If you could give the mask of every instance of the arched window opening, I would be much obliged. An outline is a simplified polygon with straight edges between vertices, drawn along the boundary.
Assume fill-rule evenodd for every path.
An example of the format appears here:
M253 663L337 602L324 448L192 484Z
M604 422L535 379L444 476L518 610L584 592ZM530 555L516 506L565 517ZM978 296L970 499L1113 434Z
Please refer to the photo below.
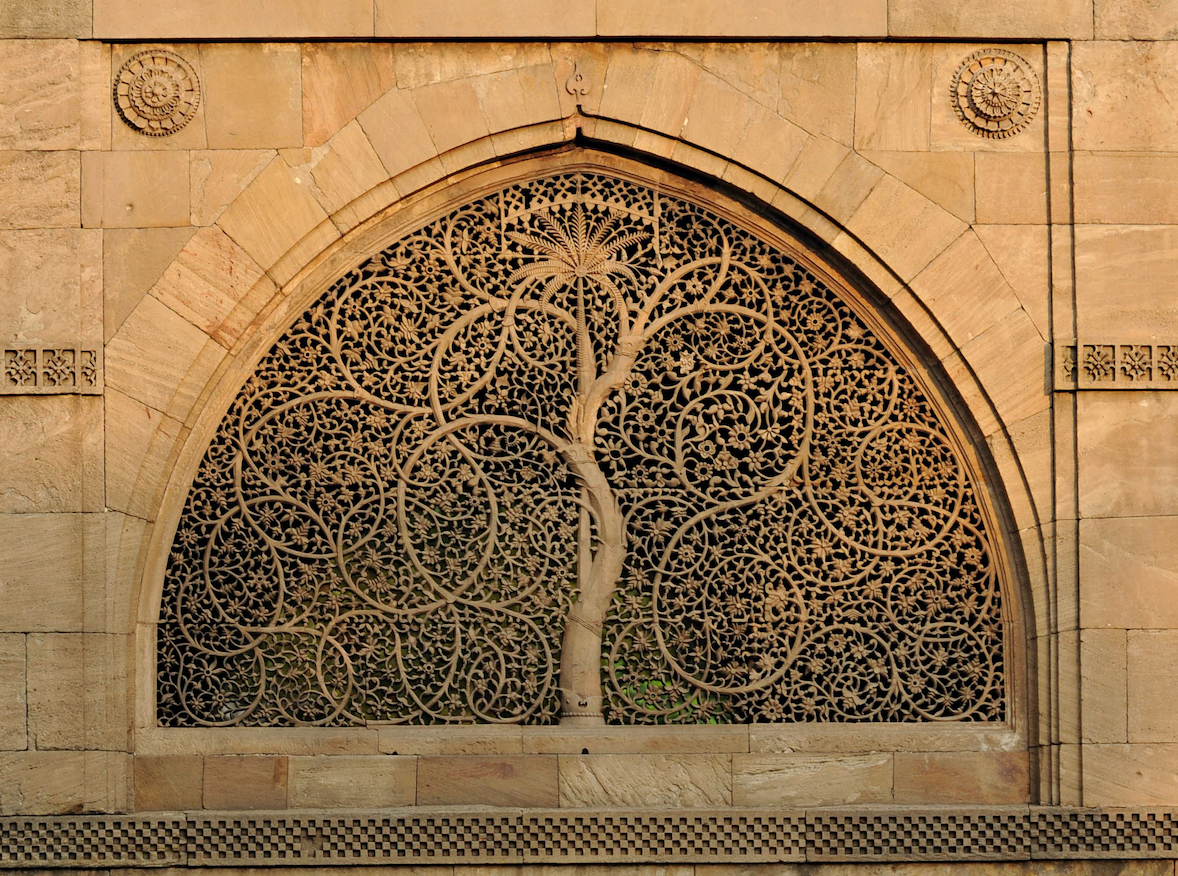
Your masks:
M199 467L173 541L164 584L157 653L157 718L164 726L402 723L655 723L1004 721L1007 715L1000 571L975 480L938 403L862 306L804 256L682 193L595 170L569 170L513 184L463 205L397 241L336 282L271 348L228 411Z

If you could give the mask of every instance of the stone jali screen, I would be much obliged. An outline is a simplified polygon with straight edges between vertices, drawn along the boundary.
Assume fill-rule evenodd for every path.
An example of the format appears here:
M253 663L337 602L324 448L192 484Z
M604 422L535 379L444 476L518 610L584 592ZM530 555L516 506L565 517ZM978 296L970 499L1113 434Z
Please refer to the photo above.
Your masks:
M994 547L968 467L930 395L849 301L797 256L692 200L607 174L569 172L517 184L467 204L401 239L336 282L271 348L228 411L196 474L172 547L163 591L157 655L157 714L164 726L491 722L642 723L999 721L1007 717L1002 612Z

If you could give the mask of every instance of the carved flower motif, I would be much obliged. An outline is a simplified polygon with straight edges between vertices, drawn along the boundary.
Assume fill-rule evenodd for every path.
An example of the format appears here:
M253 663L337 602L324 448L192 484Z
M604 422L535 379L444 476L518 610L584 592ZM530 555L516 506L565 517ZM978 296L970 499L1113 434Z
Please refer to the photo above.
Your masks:
M1114 357L1111 348L1099 346L1087 348L1083 365L1085 373L1090 380L1099 381L1111 380L1114 375Z
M195 115L200 99L200 86L194 70L181 56L165 50L155 49L137 54L124 63L114 80L114 99L119 115L128 126L147 136L167 136L183 128Z
M44 375L48 386L71 386L75 384L74 363L74 354L72 350L45 350L43 366Z
M8 350L5 356L5 379L10 385L19 386L35 386L37 379L37 373L35 361L35 352L31 350Z
M1014 136L1030 124L1037 112L1041 100L1038 80L1028 62L1013 52L995 48L976 52L965 59L955 75L950 96L954 112L966 127L983 138L1002 139Z
M1158 375L1161 379L1171 380L1178 380L1178 347L1158 347L1157 365Z
M1150 379L1152 370L1152 363L1149 348L1144 346L1136 346L1123 349L1121 360L1121 373L1131 381Z

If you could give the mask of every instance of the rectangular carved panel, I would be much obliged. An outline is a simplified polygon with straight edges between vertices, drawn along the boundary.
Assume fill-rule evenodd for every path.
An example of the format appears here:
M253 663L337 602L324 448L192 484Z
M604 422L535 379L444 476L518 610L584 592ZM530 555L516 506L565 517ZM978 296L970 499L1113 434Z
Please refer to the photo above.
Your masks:
M1082 338L1058 344L1055 349L1054 388L1058 391L1096 389L1109 390L1178 389L1178 338L1168 341L1108 339L1095 340Z
M96 349L65 347L42 347L36 348L4 347L0 374L0 394L16 395L43 394L100 394L102 390L100 366L100 351Z

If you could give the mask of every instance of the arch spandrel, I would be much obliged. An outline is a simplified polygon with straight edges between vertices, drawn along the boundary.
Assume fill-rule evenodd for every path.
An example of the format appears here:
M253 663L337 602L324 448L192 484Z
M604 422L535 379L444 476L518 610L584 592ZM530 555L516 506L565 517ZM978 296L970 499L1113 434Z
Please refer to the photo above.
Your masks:
M653 186L614 171L572 170L529 179L474 199L407 234L334 284L267 354L228 412L200 468L178 527L161 607L158 710L164 725L496 721L624 722L1010 720L1010 680L1003 626L1001 541L954 423L909 357L855 294L778 236L755 234L732 217L664 183ZM203 718L174 704L195 690L193 667L217 680ZM899 486L880 473L891 465L917 473ZM693 566L683 556L711 550L711 565ZM318 461L301 451L323 436Z

